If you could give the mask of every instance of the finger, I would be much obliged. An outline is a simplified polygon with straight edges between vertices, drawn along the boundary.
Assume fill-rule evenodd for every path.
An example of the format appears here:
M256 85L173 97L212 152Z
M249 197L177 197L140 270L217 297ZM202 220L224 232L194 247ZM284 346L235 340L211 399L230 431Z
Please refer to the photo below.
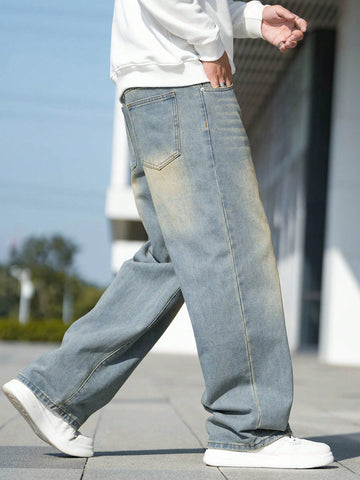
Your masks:
M299 30L294 30L296 31L293 31L289 38L289 40L300 41L304 38L304 36L303 32Z
M224 78L222 82L219 83L225 83L227 87L232 85L232 74L230 70L230 72L226 72L226 75L225 73Z
M228 78L220 78L219 80L218 87L227 87L232 85L232 81L231 77L226 77Z
M291 48L295 48L297 46L297 42L295 41L287 41L285 44L286 48L290 49Z
M278 48L280 52L284 53L288 50L287 49L285 41L282 41L278 43L277 48Z
M301 32L305 33L307 29L307 24L306 20L303 19L299 17L296 17L295 21L295 25L299 28Z
M208 77L211 87L215 88L219 86L219 79L217 75L213 75L209 76L208 74Z
M295 22L296 17L297 16L285 8L280 5L275 5L277 6L274 6L276 12L280 17L285 19L286 20Z

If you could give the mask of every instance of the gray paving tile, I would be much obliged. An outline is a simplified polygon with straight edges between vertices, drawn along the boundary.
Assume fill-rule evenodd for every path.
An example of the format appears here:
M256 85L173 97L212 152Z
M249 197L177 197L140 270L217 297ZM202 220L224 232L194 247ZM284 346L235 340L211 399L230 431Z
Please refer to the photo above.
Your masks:
M44 442L37 437L27 423L10 403L5 399L4 407L8 408L9 412L8 413L7 418L3 418L0 424L0 446L15 446L20 444L23 446L44 446ZM93 436L95 431L99 416L99 413L95 413L82 427L81 432L88 436ZM0 409L2 406L0 402Z
M142 449L111 451L102 451L96 452L95 456L89 460L86 468L87 472L94 470L108 469L113 470L141 470L154 471L160 468L164 469L177 471L182 470L197 471L206 468L203 464L202 458L203 456L203 449L195 448L170 448L146 449Z
M306 480L357 480L355 475L339 465L334 464L327 467L315 469L307 470L272 469L245 469L225 468L221 468L221 471L227 480Z
M356 432L354 433L349 433L337 435L332 435L324 437L332 447L334 454L335 459L343 466L360 476L360 432Z
M202 464L203 449L196 438L174 408L169 398L160 386L172 381L164 375L158 373L161 368L157 365L159 358L155 358L153 362L148 362L136 371L133 379L124 393L120 392L112 402L103 410L100 420L95 442L96 452L95 457L89 459L83 480L99 478L100 472L106 468L107 478L170 478L185 479L189 478L222 478L218 471L211 472L211 477L207 475L207 468ZM147 389L132 390L138 382ZM163 367L162 371L169 371Z
M47 470L45 474L44 469L14 468L16 469L8 468L1 468L0 473L0 480L80 480L82 472L77 471L79 470L65 469L61 469Z
M349 458L338 462L339 464L355 474L359 479L360 475L360 457L358 456L359 457Z
M112 403L103 411L95 439L95 446L96 454L94 458L89 459L87 470L104 468L115 469L158 469L159 461L165 469L167 464L176 469L177 465L183 469L184 464L201 465L203 450L196 439L166 401L158 402L147 401L142 404L128 404L124 402Z
M0 446L0 463L1 469L6 468L10 468L19 469L23 468L36 469L69 469L82 470L86 459L70 457L60 453L55 449L49 446L41 447L33 446L35 447L22 446Z
M204 390L204 383L198 358L193 356L157 355L153 355L149 363L144 362L144 372L150 368L154 373L150 373L152 381L156 388L163 396L167 398L172 407L196 437L201 445L205 447L207 442L207 434L205 424L208 414L201 405L201 396ZM164 362L163 358L166 358L167 369L160 366ZM181 377L176 373L181 371Z
M152 472L160 469L164 470L177 472L186 470L194 472L194 477L196 472L207 470L202 461L202 452L193 451L196 453L182 453L188 451L185 449L162 449L157 451L151 450L130 452L126 451L122 454L113 458L114 461L109 461L109 456L105 460L107 465L106 470L126 471L145 471ZM89 472L93 470L101 470L103 463L97 463L95 459L88 464L86 471Z
M97 429L99 420L101 416L101 410L94 414L82 425L80 430L82 434L88 436L92 438L94 438L96 429Z
M8 424L12 422L14 422L18 415L15 409L11 406L7 400L1 401L2 399L0 401L0 433L1 435L1 430Z
M5 446L13 447L21 445L22 446L37 446L42 447L45 445L43 441L38 438L24 419L18 414L17 414L15 408L14 410L16 417L4 425L0 430L0 447Z
M332 437L330 441L336 440L338 435L340 437L349 435L353 436L359 433L360 428L356 425L348 424L344 424L340 419L328 417L322 419L315 417L300 417L292 416L291 425L295 435L302 437L325 437L323 436ZM356 441L354 437L352 441Z
M206 420L209 415L203 407L200 400L203 390L202 386L200 387L196 386L191 388L187 387L185 390L181 385L172 386L165 387L158 387L166 391L171 405L182 419L189 427L200 443L204 447L206 447L207 441Z
M8 375L10 374L14 375L21 369L22 369L41 355L48 351L56 348L56 344L23 342L0 342L0 363L2 367L0 371L0 379L5 381L13 377Z
M295 384L295 399L291 419L295 434L331 444L338 462L328 468L311 470L231 469L218 469L204 466L202 462L203 447L206 443L205 421L207 414L202 408L200 400L203 389L203 381L198 359L191 356L186 356L151 354L139 367L109 405L88 420L81 431L90 436L96 431L95 445L96 455L87 462L83 480L109 480L194 479L265 480L285 479L354 480L360 476L360 369L341 368L318 364L314 355L298 355L294 356ZM0 394L0 480L54 480L80 480L86 460L66 457L39 440L4 397ZM11 378L26 365L54 346L39 344L23 344L0 342L0 382Z
M185 469L177 471L160 468L151 471L147 470L106 470L106 477L103 470L93 470L89 473L86 469L83 480L108 480L166 480L224 480L223 475L216 469L210 472L205 466L203 470L185 470Z

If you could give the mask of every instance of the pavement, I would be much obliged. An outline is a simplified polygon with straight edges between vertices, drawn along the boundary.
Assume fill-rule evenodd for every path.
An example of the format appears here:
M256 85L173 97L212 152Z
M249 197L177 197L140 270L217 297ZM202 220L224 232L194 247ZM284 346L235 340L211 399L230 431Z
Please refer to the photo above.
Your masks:
M82 428L82 432L95 437L95 456L87 460L67 457L39 440L1 392L0 399L0 480L191 480L276 480L280 479L353 480L360 478L360 368L337 367L320 364L313 354L294 355L295 397L290 423L296 435L312 440L324 441L332 446L336 461L327 467L310 470L244 469L206 467L201 461L207 438L205 427L206 414L200 403L203 385L198 359L191 355L175 355L150 353L110 404L91 417ZM55 346L39 344L0 342L0 384L12 378L31 361Z

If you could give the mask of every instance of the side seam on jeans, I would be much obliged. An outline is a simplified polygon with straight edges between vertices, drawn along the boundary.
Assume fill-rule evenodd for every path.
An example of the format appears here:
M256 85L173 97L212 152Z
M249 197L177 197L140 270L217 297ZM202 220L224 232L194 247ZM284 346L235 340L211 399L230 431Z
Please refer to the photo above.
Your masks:
M205 117L206 122L208 126L207 130L210 144L210 148L217 186L221 200L222 208L228 236L230 249L235 276L243 325L244 330L246 350L251 382L252 390L258 413L258 419L257 428L259 428L261 424L261 411L257 393L251 357L251 351L248 338L246 321L242 296L238 273L234 256L233 246L227 213L225 207L223 196L220 186L216 168L215 156L213 149L211 135L209 127L208 116L203 93L200 88L200 94Z

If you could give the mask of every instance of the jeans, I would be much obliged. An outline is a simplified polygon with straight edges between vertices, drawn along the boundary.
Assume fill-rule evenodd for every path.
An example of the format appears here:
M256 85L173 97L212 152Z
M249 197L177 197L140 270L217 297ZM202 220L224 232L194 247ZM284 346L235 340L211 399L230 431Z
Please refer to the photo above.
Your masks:
M172 88L136 88L125 91L122 100L131 151L131 177L138 210L149 239L132 259L123 264L118 274L97 304L89 313L71 325L58 349L43 356L23 371L18 378L31 388L41 401L77 428L94 412L109 402L132 372L167 328L185 299L192 323L205 382L202 404L210 414L207 423L209 447L245 451L263 446L289 433L288 419L292 401L292 369L286 332L278 274L269 227L260 196L247 138L241 119L241 113L232 87L213 88L206 84Z

